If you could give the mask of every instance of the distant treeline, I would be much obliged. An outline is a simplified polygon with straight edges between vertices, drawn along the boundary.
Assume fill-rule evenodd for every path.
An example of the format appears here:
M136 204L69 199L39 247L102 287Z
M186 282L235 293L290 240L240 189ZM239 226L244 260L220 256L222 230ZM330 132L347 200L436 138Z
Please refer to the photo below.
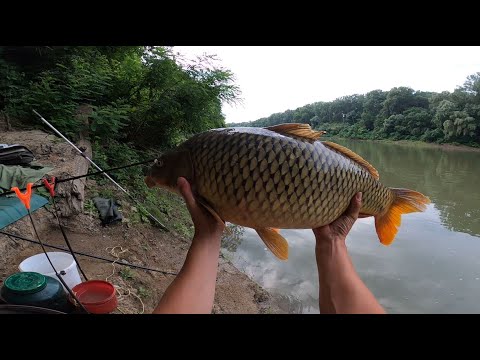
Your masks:
M232 124L228 126L249 126L262 127L285 123L297 122L310 124L314 128L320 130L326 130L329 135L351 138L368 139L417 140L440 143L457 143L472 146L480 146L480 72L468 76L463 86L458 87L452 92L445 91L440 93L417 91L408 87L396 87L388 91L374 90L365 94L358 94L341 97L331 102L319 102L303 106L294 110L289 110L250 122Z

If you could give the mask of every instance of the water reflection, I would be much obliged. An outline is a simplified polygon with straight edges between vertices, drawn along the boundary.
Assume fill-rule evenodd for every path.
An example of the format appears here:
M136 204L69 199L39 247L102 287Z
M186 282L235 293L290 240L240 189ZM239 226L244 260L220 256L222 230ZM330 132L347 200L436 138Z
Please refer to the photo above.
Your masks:
M388 186L409 188L422 192L433 200L426 212L403 216L402 225L393 246L387 247L380 245L371 219L360 219L353 228L347 241L350 253L360 275L390 313L480 313L480 253L480 191L475 183L479 165L480 153L476 152L450 151L434 148L356 141L343 141L342 145L349 147L370 161L380 172L381 181ZM297 313L318 313L318 277L314 254L314 240L311 230L281 230L291 246L289 262L280 262L267 250L254 231L246 228L229 247L225 241L224 250L232 259L235 264L266 288L282 297L280 302L286 311Z

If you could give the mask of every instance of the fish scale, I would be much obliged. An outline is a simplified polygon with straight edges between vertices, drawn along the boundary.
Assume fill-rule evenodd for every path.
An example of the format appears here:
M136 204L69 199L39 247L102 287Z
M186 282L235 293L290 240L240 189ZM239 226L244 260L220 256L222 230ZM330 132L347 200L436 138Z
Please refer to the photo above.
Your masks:
M194 166L194 173L200 175L197 181L203 191L200 195L211 204L215 204L215 209L224 220L250 227L261 227L269 214L261 210L271 208L271 212L275 213L275 218L268 221L270 227L308 228L317 227L331 222L335 216L345 210L355 192L367 189L363 185L369 180L366 175L364 183L357 182L357 186L350 185L350 190L347 194L344 190L349 186L344 180L346 166L358 166L351 161L341 161L341 155L328 149L319 142L312 143L279 135L273 142L263 133L240 133L227 130L223 131L214 131L198 135L195 139L184 145L191 150ZM229 193L237 194L241 186L249 214L237 214L236 207L240 198L224 196ZM287 201L293 212L299 214L295 217L299 222L293 224L291 215L282 211L280 207L280 196L286 189L288 195ZM324 203L318 203L319 192L305 191L315 181L322 184L330 191L322 193L320 200ZM243 181L226 181L225 174L242 174ZM376 203L369 205L369 196L365 194L366 208L377 209L383 205L388 206L387 201L382 204ZM318 212L309 211L309 204L315 204L323 209L321 218L317 216ZM205 152L205 148L197 145L206 141L214 143L213 150ZM266 180L275 179L280 180L273 186ZM203 153L197 155L197 148L204 149ZM271 151L276 151L276 156L269 156ZM320 163L325 165L321 168L316 165ZM254 220L253 224L243 219ZM275 176L279 170L281 177ZM361 168L359 172L367 172ZM348 182L351 177L345 177ZM217 186L210 186L213 182ZM260 148L255 149L254 145ZM266 202L266 206L261 206Z
M380 183L377 171L360 156L337 144L318 140L321 133L313 131L306 124L282 124L267 128L236 128L216 129L195 135L173 151L164 155L152 168L146 180L147 184L164 186L175 192L176 180L179 176L186 177L190 182L200 203L218 218L236 224L256 229L262 239L278 258L285 259L285 239L270 229L302 229L319 227L333 222L344 212L357 192L363 192L361 216L375 216L375 224L381 243L391 244L400 224L400 214L405 213L423 211L429 200L423 195L412 190L387 188Z

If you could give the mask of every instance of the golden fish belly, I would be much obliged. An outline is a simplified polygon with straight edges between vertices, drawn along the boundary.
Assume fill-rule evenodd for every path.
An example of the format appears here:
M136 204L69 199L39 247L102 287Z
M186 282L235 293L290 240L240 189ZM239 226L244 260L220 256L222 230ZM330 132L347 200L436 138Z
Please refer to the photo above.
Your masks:
M198 194L204 198L225 221L253 228L273 227L278 228L313 228L330 223L340 216L346 209L355 193L363 191L362 214L374 215L383 213L394 199L392 193L377 180L364 168L349 158L317 141L313 142L281 135L262 129L256 129L241 131L222 129L201 134L189 140L186 145L190 152L193 166L195 184Z

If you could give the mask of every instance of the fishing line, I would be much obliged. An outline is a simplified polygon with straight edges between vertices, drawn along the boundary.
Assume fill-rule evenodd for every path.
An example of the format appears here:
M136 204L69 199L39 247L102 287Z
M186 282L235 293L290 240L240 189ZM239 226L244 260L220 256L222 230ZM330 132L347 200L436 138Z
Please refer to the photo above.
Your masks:
M174 275L178 275L178 273L160 270L141 266L137 265L124 263L120 262L116 262L116 264L125 266L133 268L137 268L142 270L149 271L158 272L163 274ZM78 255L96 259L111 263L116 259L110 259L78 251L73 252ZM5 232L0 230L0 234L6 235L6 236L14 238L36 244L40 244L39 242L34 240L30 239L17 235ZM58 250L67 251L68 249L58 246L48 244L44 244L45 247L53 248Z
M152 160L148 160L135 163L118 167L112 168L105 170L95 172L68 178L64 179L60 179L55 182L57 183L61 183L75 180L90 176L92 176L104 173L118 170L135 166L142 165L148 163L152 163L156 160L154 159L150 159ZM6 192L0 193L0 197L16 193L13 191L8 191ZM39 188L45 186L42 184L38 184L40 185L36 185L32 186L32 189ZM24 192L27 188L23 188L19 190Z
M57 208L56 202L54 196L51 196L53 204L54 212L54 214L56 218L62 234L69 250L85 280L85 281L89 281L85 273L82 268L81 269L80 263L77 259L66 234L62 225L59 218Z

